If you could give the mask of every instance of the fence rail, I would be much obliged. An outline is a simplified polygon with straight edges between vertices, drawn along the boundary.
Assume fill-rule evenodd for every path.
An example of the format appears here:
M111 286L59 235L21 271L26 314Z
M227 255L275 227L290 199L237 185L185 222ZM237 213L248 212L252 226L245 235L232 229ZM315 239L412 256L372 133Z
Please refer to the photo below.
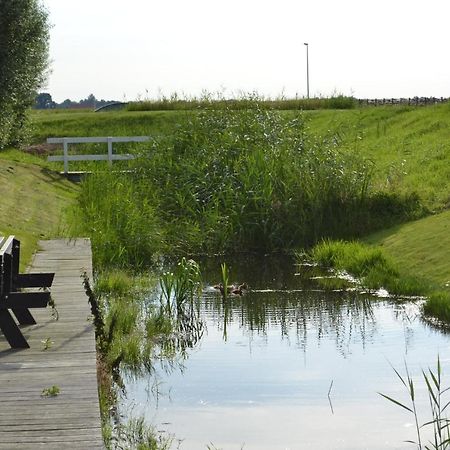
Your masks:
M393 98L371 99L358 99L359 106L373 106L396 105L422 106L430 105L440 103L444 103L450 100L449 98L439 97L441 98L433 97L414 97L410 98Z
M107 161L111 165L114 160L129 160L134 159L135 156L131 154L113 154L113 143L144 142L151 140L149 136L133 136L129 137L65 137L47 138L47 144L63 144L63 155L58 155L48 156L48 161L52 162L57 161L64 161L64 174L69 174L69 161L97 161L102 160ZM107 154L83 155L69 155L69 144L83 144L86 143L107 143Z

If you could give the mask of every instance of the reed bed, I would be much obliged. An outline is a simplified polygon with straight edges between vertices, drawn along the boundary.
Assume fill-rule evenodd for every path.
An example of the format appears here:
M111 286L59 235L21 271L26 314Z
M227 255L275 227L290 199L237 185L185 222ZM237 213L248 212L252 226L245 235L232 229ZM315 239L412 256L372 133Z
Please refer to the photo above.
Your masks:
M286 115L253 101L247 109L220 108L203 109L194 114L183 115L172 133L154 140L150 148L132 162L127 173L99 172L87 178L83 184L79 202L79 217L84 228L92 237L98 264L139 267L150 264L156 254L214 253L253 251L269 252L313 245L324 237L343 238L360 236L383 227L415 217L422 213L417 196L375 191L372 185L373 164L356 153L342 152L336 143L309 136L302 113Z
M355 98L342 95L334 95L330 97L302 98L287 98L283 97L272 99L273 98L262 99L254 95L243 95L236 98L227 99L220 95L216 96L206 95L199 98L181 98L176 93L168 97L162 96L157 99L149 99L136 101L128 103L127 108L128 111L159 111L182 110L194 110L203 108L226 109L243 110L253 107L255 99L259 100L260 107L267 109L286 110L308 110L331 109L352 109L358 106L359 102Z

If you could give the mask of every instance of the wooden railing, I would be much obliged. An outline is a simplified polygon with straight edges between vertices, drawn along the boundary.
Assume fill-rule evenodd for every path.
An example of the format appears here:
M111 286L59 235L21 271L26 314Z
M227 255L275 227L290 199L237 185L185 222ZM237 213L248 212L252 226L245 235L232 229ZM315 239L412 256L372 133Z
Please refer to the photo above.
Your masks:
M20 252L20 243L13 235L6 238L0 236L0 329L3 333L6 339L12 348L28 348L29 346L25 338L9 311L11 310L16 317L19 325L31 325L36 323L28 308L46 307L50 300L50 292L46 291L32 292L21 292L22 288L48 288L53 284L54 273L19 274Z
M64 174L69 174L69 161L97 161L101 160L106 161L111 165L114 160L129 160L134 158L134 155L130 154L113 154L113 143L144 142L151 140L149 136L136 136L132 137L64 137L48 138L46 143L53 144L63 144L63 155L48 156L48 161L64 161ZM69 155L69 144L80 144L83 143L107 143L107 154L75 155Z

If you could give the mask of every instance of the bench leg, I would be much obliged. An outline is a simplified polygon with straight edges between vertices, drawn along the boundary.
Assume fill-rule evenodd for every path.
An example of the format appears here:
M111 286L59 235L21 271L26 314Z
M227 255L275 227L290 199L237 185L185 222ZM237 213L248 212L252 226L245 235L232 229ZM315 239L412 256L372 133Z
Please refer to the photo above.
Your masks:
M12 310L18 321L20 325L32 325L36 324L36 322L34 318L28 309L24 308L12 308Z
M0 328L8 342L12 348L29 348L29 345L8 310L0 309Z

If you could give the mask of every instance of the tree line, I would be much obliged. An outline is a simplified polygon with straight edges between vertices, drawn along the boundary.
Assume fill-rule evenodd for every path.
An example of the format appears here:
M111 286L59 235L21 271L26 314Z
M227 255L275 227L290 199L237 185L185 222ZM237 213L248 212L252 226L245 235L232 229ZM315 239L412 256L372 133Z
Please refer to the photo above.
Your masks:
M118 100L111 100L97 99L94 94L90 94L87 98L76 101L70 99L66 99L60 103L53 101L51 94L47 93L40 93L36 95L35 102L33 107L36 109L67 109L84 108L95 109L112 103L116 103Z

